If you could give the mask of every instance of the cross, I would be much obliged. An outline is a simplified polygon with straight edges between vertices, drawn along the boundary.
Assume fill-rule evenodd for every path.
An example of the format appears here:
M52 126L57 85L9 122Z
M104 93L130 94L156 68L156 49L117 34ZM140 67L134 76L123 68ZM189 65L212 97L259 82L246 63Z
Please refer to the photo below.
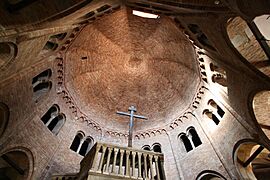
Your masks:
M142 116L138 115L136 115L133 113L137 111L135 107L134 106L130 106L128 110L131 112L129 113L121 112L117 111L116 113L120 115L130 116L129 129L128 145L128 147L132 147L132 143L133 129L133 118L143 119L147 120L147 117Z

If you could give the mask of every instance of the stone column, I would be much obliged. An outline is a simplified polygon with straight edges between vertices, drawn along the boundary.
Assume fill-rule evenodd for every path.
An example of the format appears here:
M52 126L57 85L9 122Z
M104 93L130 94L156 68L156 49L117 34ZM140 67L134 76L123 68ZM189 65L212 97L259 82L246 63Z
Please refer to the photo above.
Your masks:
M158 163L158 156L154 156L156 169L157 180L160 180L159 168Z
M110 147L108 147L108 153L106 165L105 172L104 173L108 174L109 173L110 159L112 151L112 148Z
M150 167L150 171L151 177L150 175L151 178L149 179L151 179L155 178L153 176L153 171L152 160L153 156L149 154L149 161Z
M147 163L147 154L145 153L143 154L144 160L144 165L145 177L147 180L148 176Z
M119 175L122 175L122 168L123 160L124 150L122 149L120 149L120 158L119 171Z
M136 152L134 151L132 151L132 176L135 177L135 162Z
M141 164L141 157L142 153L140 152L136 153L138 154L138 178L142 178L141 173L142 172L141 169L142 165Z
M99 164L98 171L97 172L101 173L103 164L104 157L107 147L103 146L102 147L102 151L101 158Z
M96 166L98 162L97 163L98 159L98 154L101 146L99 145L101 144L97 144L96 147L94 158L91 169L93 171L97 171L98 170L98 166L97 168Z
M130 151L128 150L126 150L126 174L125 175L129 177L130 177L130 168L129 159Z
M116 166L117 156L119 149L118 148L114 148L114 156L113 160L112 173L117 173L115 172Z

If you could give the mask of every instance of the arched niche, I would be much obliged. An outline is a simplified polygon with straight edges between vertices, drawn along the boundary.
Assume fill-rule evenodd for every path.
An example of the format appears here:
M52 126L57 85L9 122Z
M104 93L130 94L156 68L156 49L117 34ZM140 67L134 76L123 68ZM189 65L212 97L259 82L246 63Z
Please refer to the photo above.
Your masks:
M0 155L0 179L11 180L30 180L33 172L33 157L31 152L30 151L23 148L22 149L20 148L21 149L16 149L10 150Z
M211 170L204 170L206 171L202 171L196 178L196 180L226 180L226 178L219 173Z
M8 106L5 104L1 102L0 103L0 138L1 138L6 129L9 119L10 112Z
M252 105L254 114L259 125L268 138L270 139L270 112L270 91L263 91L259 92L254 96Z
M17 53L17 47L14 43L8 42L0 42L0 68L4 67L10 63L15 57Z
M238 172L242 179L256 180L256 179L260 180L264 180L268 179L270 172L270 159L269 157L270 151L264 147L264 146L253 141L241 141L243 142L238 142L234 148L233 158L234 160L234 164Z
M248 23L240 17L234 17L236 18L231 18L227 23L227 33L230 40L233 45L244 58L251 64L259 70L265 74L270 77L270 70L269 55L267 57L266 51L269 54L270 50L269 46L270 44L269 40L267 40L260 31L260 27L262 29L261 23L262 19L255 18L253 22Z

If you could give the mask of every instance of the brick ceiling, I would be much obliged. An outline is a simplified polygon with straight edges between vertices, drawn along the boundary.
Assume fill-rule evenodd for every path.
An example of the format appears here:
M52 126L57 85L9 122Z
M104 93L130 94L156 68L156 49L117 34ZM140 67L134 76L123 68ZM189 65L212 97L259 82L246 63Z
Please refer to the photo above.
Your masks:
M129 9L124 8L110 15L105 16L89 25L84 28L66 52L65 65L66 69L65 73L65 83L67 88L82 112L102 126L111 129L117 128L119 130L128 131L128 117L123 117L116 115L115 111L126 111L130 105L136 105L138 112L136 113L149 117L148 121L138 120L135 125L135 130L143 130L160 126L167 124L177 117L190 105L195 94L200 81L197 67L195 51L191 43L183 33L177 28L172 20L167 17L162 17L158 19L146 19L132 15Z

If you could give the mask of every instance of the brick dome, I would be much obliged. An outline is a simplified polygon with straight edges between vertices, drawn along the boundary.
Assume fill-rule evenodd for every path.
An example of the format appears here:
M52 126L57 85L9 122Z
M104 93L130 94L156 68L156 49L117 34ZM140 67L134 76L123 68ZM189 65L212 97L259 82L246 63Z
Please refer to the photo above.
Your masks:
M89 25L85 26L71 45L66 52L65 63L66 70L65 79L66 87L82 112L95 121L104 127L124 132L128 130L128 117L122 117L116 114L116 111L127 111L129 106L134 105L137 109L137 113L148 117L149 121L138 120L135 124L135 130L142 130L162 126L169 123L180 115L190 105L195 94L200 80L196 62L196 54L193 46L184 34L179 30L171 19L167 17L162 17L158 19L146 19L132 15L129 9L124 8L109 16L105 16Z

